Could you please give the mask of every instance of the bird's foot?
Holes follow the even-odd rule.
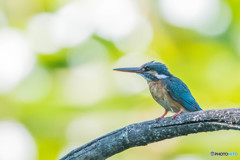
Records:
[[[157,122],[161,119],[165,117],[162,116],[160,117],[159,117],[155,119]]]
[[[156,118],[157,123],[160,119],[161,119],[165,117],[168,112],[166,109],[164,113],[161,117]]]
[[[175,117],[183,112],[183,110],[181,108],[180,111],[173,115],[172,118],[173,119],[175,119]]]

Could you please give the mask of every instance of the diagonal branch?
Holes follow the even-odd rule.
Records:
[[[155,142],[175,137],[201,132],[207,132],[221,130],[240,130],[240,108],[236,108],[234,109],[209,110],[194,112],[184,113],[178,116],[174,120],[170,117],[165,118],[157,122],[155,120],[147,121],[130,125],[107,134],[92,141],[72,151],[60,159],[62,160],[91,160],[95,159],[102,160],[125,150],[132,147],[139,146],[143,146]]]

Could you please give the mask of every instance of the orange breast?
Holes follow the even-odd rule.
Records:
[[[151,82],[147,83],[149,84],[150,93],[151,91],[152,96],[156,102],[158,102],[161,106],[165,108],[166,110],[171,111],[176,113],[177,112],[182,108],[184,109],[181,105],[171,98],[171,97],[168,93],[166,87],[162,82],[160,79],[159,81]]]

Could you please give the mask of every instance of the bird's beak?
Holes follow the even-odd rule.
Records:
[[[132,67],[130,68],[120,68],[112,69],[115,71],[128,72],[136,73],[140,71],[140,68],[138,67]]]

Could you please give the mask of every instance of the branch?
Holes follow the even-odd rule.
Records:
[[[240,130],[240,108],[236,108],[234,109],[209,110],[194,112],[190,112],[179,115],[174,119],[169,117],[162,119],[158,122],[155,120],[147,121],[130,125],[107,134],[92,141],[72,151],[66,155],[59,160],[91,160],[95,159],[102,160],[125,150],[132,147],[139,146],[143,146],[148,144],[166,139],[190,134],[194,133],[215,131],[220,130]]]

